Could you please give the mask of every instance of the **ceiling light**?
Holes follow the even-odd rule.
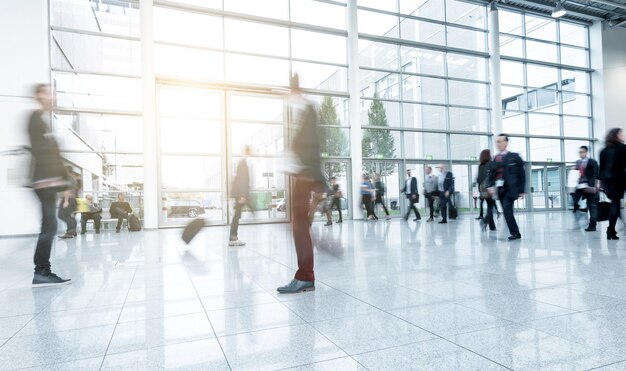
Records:
[[[566,9],[565,9],[562,1],[557,1],[556,4],[555,8],[552,13],[551,16],[554,18],[559,18],[565,16],[567,12]]]

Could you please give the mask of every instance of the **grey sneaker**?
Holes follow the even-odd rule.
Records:
[[[301,281],[294,278],[289,284],[281,287],[278,287],[277,290],[280,293],[296,293],[310,291],[315,291],[314,281]]]
[[[33,279],[32,283],[33,287],[40,287],[57,286],[69,284],[71,283],[71,279],[63,279],[59,277],[53,273],[35,273]]]
[[[245,246],[246,244],[246,243],[240,240],[235,240],[233,241],[229,241],[229,246]]]

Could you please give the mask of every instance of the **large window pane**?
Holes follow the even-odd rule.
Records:
[[[76,74],[53,72],[52,77],[56,95],[56,104],[61,107],[76,108],[104,109],[126,111],[140,111],[142,106],[141,97],[141,83],[140,79],[83,74]]]
[[[365,67],[383,69],[396,71],[398,68],[398,46],[394,44],[378,43],[365,40],[359,40],[359,63],[361,67]],[[403,64],[405,63],[403,58]]]
[[[586,47],[587,45],[587,27],[570,23],[564,21],[560,21],[560,42],[563,43],[577,46]]]
[[[417,76],[408,76],[403,79],[403,96],[404,100],[414,101],[428,103],[445,103],[445,80],[433,78]]]
[[[203,218],[207,221],[222,221],[223,209],[225,206],[225,201],[222,197],[222,192],[164,192],[162,195],[166,202],[160,206],[167,208],[167,221],[164,223],[172,225],[186,224],[197,217]]]
[[[502,109],[505,116],[511,115],[515,115],[519,112],[527,111],[527,98],[524,89],[520,87],[516,87],[512,86],[502,85]]]
[[[509,116],[503,118],[503,131],[508,134],[526,134],[525,114],[517,114],[519,115]]]
[[[283,27],[278,27],[257,23],[226,19],[225,22],[225,46],[227,50],[261,54],[275,56],[288,56],[288,29]]]
[[[50,21],[51,25],[96,32],[100,32],[111,34],[134,36],[139,36],[140,30],[139,8],[136,2],[123,0],[107,3],[78,0],[50,0]]]
[[[523,160],[528,160],[529,158],[527,153],[526,144],[527,139],[526,138],[514,137],[510,137],[509,140],[509,144],[508,149],[510,152],[514,152],[519,154]],[[496,152],[497,154],[497,149]]]
[[[320,111],[320,125],[334,125],[349,126],[349,117],[348,113],[349,109],[349,99],[345,97],[337,97],[313,95],[307,95],[306,98],[314,102]]]
[[[299,74],[300,87],[308,89],[315,89],[328,91],[347,92],[347,68],[329,65],[312,63],[298,62],[292,62],[292,71]]]
[[[266,0],[262,1],[254,0],[224,0],[224,10],[240,13],[249,14],[257,16],[287,20],[289,16],[289,0]]]
[[[586,93],[590,93],[589,73],[580,71],[566,70],[561,70],[562,80],[562,87],[563,91],[571,92]]]
[[[447,45],[451,47],[480,51],[486,51],[486,34],[483,32],[464,29],[450,26],[446,26],[447,32]]]
[[[450,80],[448,81],[449,91],[449,103],[455,105],[482,107],[488,107],[487,84],[472,83]]]
[[[236,82],[252,84],[261,84],[275,86],[287,86],[289,78],[289,62],[285,60],[281,60],[232,54],[226,54],[226,80]]]
[[[346,39],[345,37],[313,32],[305,31],[295,29],[291,31],[292,58],[305,59],[315,61],[335,63],[345,64],[347,56],[346,51]]]
[[[464,1],[446,0],[446,15],[448,23],[459,24],[479,28],[485,28],[485,7],[481,5],[472,4]]]
[[[154,37],[157,42],[161,41],[166,42],[214,48],[223,48],[223,19],[219,17],[215,17],[191,12],[180,11],[167,8],[154,7]]]
[[[346,29],[346,17],[345,13],[346,7],[338,5],[325,3],[312,0],[291,0],[290,4],[291,20],[295,22],[309,24],[326,27],[342,29]]]
[[[386,118],[386,122],[376,122],[376,120],[382,116],[379,114],[370,114],[372,111],[372,106],[375,100],[367,100],[363,99],[361,102],[361,121],[362,125],[382,125],[398,127],[402,126],[400,119],[400,102],[391,102],[378,100],[379,106],[378,108],[373,108],[384,112]],[[404,117],[405,121],[408,118]]]
[[[529,132],[533,135],[560,136],[560,123],[559,116],[555,115],[539,114],[535,114],[531,113],[528,118],[529,120]]]
[[[436,23],[434,23],[405,18],[401,18],[401,38],[405,40],[420,42],[438,45],[445,45],[445,35],[444,26]]]
[[[362,146],[362,157],[383,159],[388,158],[396,158],[400,156],[401,148],[400,131],[393,131],[386,129],[363,129]]]
[[[399,37],[398,26],[398,17],[364,10],[358,10],[358,32],[361,33],[370,34],[378,36],[383,36],[395,38]]]
[[[413,132],[404,132],[404,150],[406,158],[427,159],[440,160],[444,160],[448,159],[447,149],[448,147],[447,138],[446,134]]]
[[[481,57],[477,57],[461,54],[447,53],[446,60],[448,68],[448,76],[452,77],[475,80],[486,81],[486,59]]]
[[[397,100],[399,99],[399,81],[400,77],[399,74],[383,72],[359,70],[360,78],[360,91],[363,97],[373,97],[375,96],[379,98]]]
[[[530,160],[534,162],[548,161],[549,162],[557,162],[561,161],[561,151],[560,140],[554,139],[548,139],[530,138]]]
[[[224,80],[223,54],[219,52],[157,44],[155,46],[155,71],[157,75],[173,77],[212,80]]]
[[[506,11],[508,10],[499,9],[498,13],[499,15],[499,28],[500,32],[505,33],[513,34],[521,36],[523,34],[522,21],[522,15],[521,13]]]
[[[580,159],[579,153],[578,152],[581,146],[586,146],[589,148],[591,148],[589,141],[568,140],[564,140],[564,147],[565,157],[564,161],[569,162],[574,162]],[[594,157],[592,153],[590,157]]]
[[[526,32],[526,36],[529,37],[549,41],[556,42],[556,22],[552,19],[540,17],[536,17],[526,14],[525,13]]]
[[[161,157],[162,181],[162,188],[170,190],[197,189],[221,189],[221,157],[183,156],[165,155]]]
[[[112,190],[143,190],[144,181],[143,174],[143,155],[108,153],[84,152],[65,152],[61,154],[66,161],[77,166],[80,170],[84,193],[92,193],[93,191]]]
[[[478,158],[482,150],[488,148],[488,141],[486,136],[472,135],[465,135],[453,134],[450,136],[451,146],[451,159],[456,160],[469,160],[473,157]]]
[[[139,75],[141,73],[140,58],[140,42],[107,37],[95,36],[67,32],[53,31],[51,32],[53,40],[57,42],[61,49],[55,46],[52,50],[52,61],[53,67],[65,67],[68,61],[74,69],[97,72],[104,72]]]
[[[159,90],[158,98],[159,98],[158,110],[161,117],[178,118],[196,118],[209,119],[207,121],[220,121],[223,117],[223,92],[189,88],[173,88],[167,87]]]
[[[589,96],[585,95],[568,93],[563,93],[563,114],[586,116],[590,116],[590,103]]]
[[[446,110],[444,106],[426,105],[418,104],[404,103],[402,105],[403,111],[404,126],[410,128],[419,128],[439,130],[444,131],[447,129],[445,112]]]
[[[232,137],[231,146],[233,155],[244,155],[246,146],[251,146],[255,154],[270,155],[275,155],[283,153],[285,145],[284,134],[284,129],[283,125],[267,124],[231,122]]]
[[[450,125],[450,130],[480,132],[489,132],[489,124],[490,120],[489,111],[480,109],[469,109],[467,108],[449,107]]]
[[[209,153],[219,155],[222,150],[222,143],[223,131],[221,122],[208,122],[202,119],[166,118],[161,118],[161,151],[168,153]]]
[[[321,153],[322,157],[337,156],[350,156],[350,130],[345,128],[333,127],[320,127],[321,143]]]
[[[254,95],[246,95],[234,94],[230,96],[231,113],[231,119],[237,121],[256,121],[282,123],[284,120],[284,103],[283,99],[270,96]]]
[[[522,86],[524,85],[524,78],[523,73],[524,69],[522,63],[515,62],[503,60],[501,62],[501,80],[502,84],[508,84]]]
[[[573,47],[561,46],[561,63],[563,64],[576,66],[583,67],[588,67],[588,51],[585,49],[575,48]]]
[[[530,40],[526,40],[526,57],[529,59],[555,63],[557,62],[557,47],[555,44],[551,44],[547,43]]]
[[[512,57],[523,58],[524,56],[523,43],[523,39],[516,37],[502,36],[501,34],[500,39],[500,47],[501,47],[500,51],[502,56],[508,56]]]
[[[401,57],[402,71],[406,72],[441,76],[445,76],[444,53],[436,51],[425,49],[412,48],[403,46],[401,49]]]
[[[391,1],[369,0],[358,0],[356,5],[360,6],[387,11],[392,12],[398,12],[397,5],[397,1]]]
[[[528,91],[527,96],[527,107],[529,111],[548,113],[552,113],[559,114],[559,105],[558,103],[559,99],[557,91],[553,90],[543,89],[534,89]]]
[[[579,137],[588,138],[590,135],[590,120],[587,118],[581,117],[567,116],[563,116],[564,136],[571,137]]]
[[[143,152],[143,127],[141,117],[137,116],[108,115],[100,114],[71,113],[54,113],[53,118],[53,127],[58,136],[59,145],[62,150],[108,152]]]
[[[400,0],[400,11],[401,13],[415,16],[423,18],[427,18],[439,20],[444,20],[444,16],[445,12],[444,7],[444,2],[440,0]]]
[[[527,64],[527,72],[528,86],[533,87],[540,88],[557,89],[558,77],[558,71],[556,68],[548,67],[532,64]]]

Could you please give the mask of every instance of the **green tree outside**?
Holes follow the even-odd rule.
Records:
[[[383,103],[378,98],[376,93],[368,112],[368,126],[380,126],[382,129],[363,129],[362,154],[364,158],[378,158],[383,159],[394,158],[395,154],[395,141],[393,136],[389,130],[387,130],[388,124],[386,113]],[[388,175],[393,170],[394,166],[390,164],[382,168],[382,176]]]

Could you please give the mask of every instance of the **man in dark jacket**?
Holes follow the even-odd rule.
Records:
[[[309,212],[311,193],[316,187],[320,187],[326,181],[321,169],[320,146],[320,136],[318,130],[318,119],[317,112],[314,106],[302,97],[297,75],[294,75],[290,81],[292,104],[292,108],[297,118],[297,130],[292,141],[291,150],[294,155],[295,165],[289,171],[295,180],[292,195],[292,207],[293,217],[292,224],[294,241],[297,255],[298,269],[293,280],[289,284],[276,288],[279,293],[298,293],[304,291],[311,291],[315,289],[313,243],[311,238],[309,220]]]
[[[454,197],[455,187],[454,177],[452,173],[447,170],[447,167],[444,163],[438,166],[439,171],[438,180],[439,197],[440,203],[440,208],[442,219],[438,224],[447,224],[448,209],[448,205],[451,197]]]
[[[504,134],[499,134],[496,139],[496,143],[499,153],[491,163],[487,185],[489,193],[493,195],[497,195],[501,202],[505,219],[510,232],[509,241],[521,239],[521,235],[513,213],[514,203],[517,199],[525,197],[525,181],[526,177],[524,163],[519,154],[508,151],[509,137]]]
[[[244,157],[239,162],[237,167],[236,174],[233,184],[233,191],[232,193],[235,200],[235,210],[231,224],[230,233],[229,246],[244,246],[245,242],[239,240],[238,235],[239,220],[240,220],[243,207],[250,204],[250,179],[249,170],[246,158]],[[244,153],[247,158],[252,154],[252,150],[250,146],[246,146]]]
[[[573,195],[574,213],[578,212],[579,206],[578,204],[581,198],[588,200],[587,201],[587,208],[590,215],[589,224],[585,231],[591,232],[596,230],[598,207],[598,195],[596,181],[598,179],[599,169],[598,163],[594,159],[588,158],[588,146],[581,146],[579,149],[580,160],[577,160],[575,167],[580,172],[578,187]]]
[[[129,215],[133,213],[132,207],[130,205],[126,200],[125,202],[125,197],[123,193],[119,193],[117,197],[117,201],[112,203],[110,207],[110,214],[112,218],[117,218],[118,220],[116,227],[116,233],[120,233],[121,226],[124,219],[128,219]]]
[[[34,256],[35,271],[32,283],[34,287],[61,285],[70,283],[71,279],[62,279],[51,271],[50,259],[52,244],[57,228],[56,210],[55,203],[56,193],[61,190],[66,190],[71,184],[64,166],[57,143],[49,129],[50,112],[53,106],[53,99],[49,85],[41,84],[35,87],[35,97],[41,107],[31,114],[28,125],[28,132],[30,140],[32,155],[32,186],[41,203],[42,219],[41,231],[38,239]]]
[[[411,170],[407,168],[407,179],[403,188],[401,192],[404,193],[409,202],[409,207],[404,217],[405,221],[408,220],[411,210],[415,213],[415,217],[414,221],[421,220],[421,216],[418,210],[415,205],[419,202],[419,195],[418,190],[417,179],[411,175]]]

